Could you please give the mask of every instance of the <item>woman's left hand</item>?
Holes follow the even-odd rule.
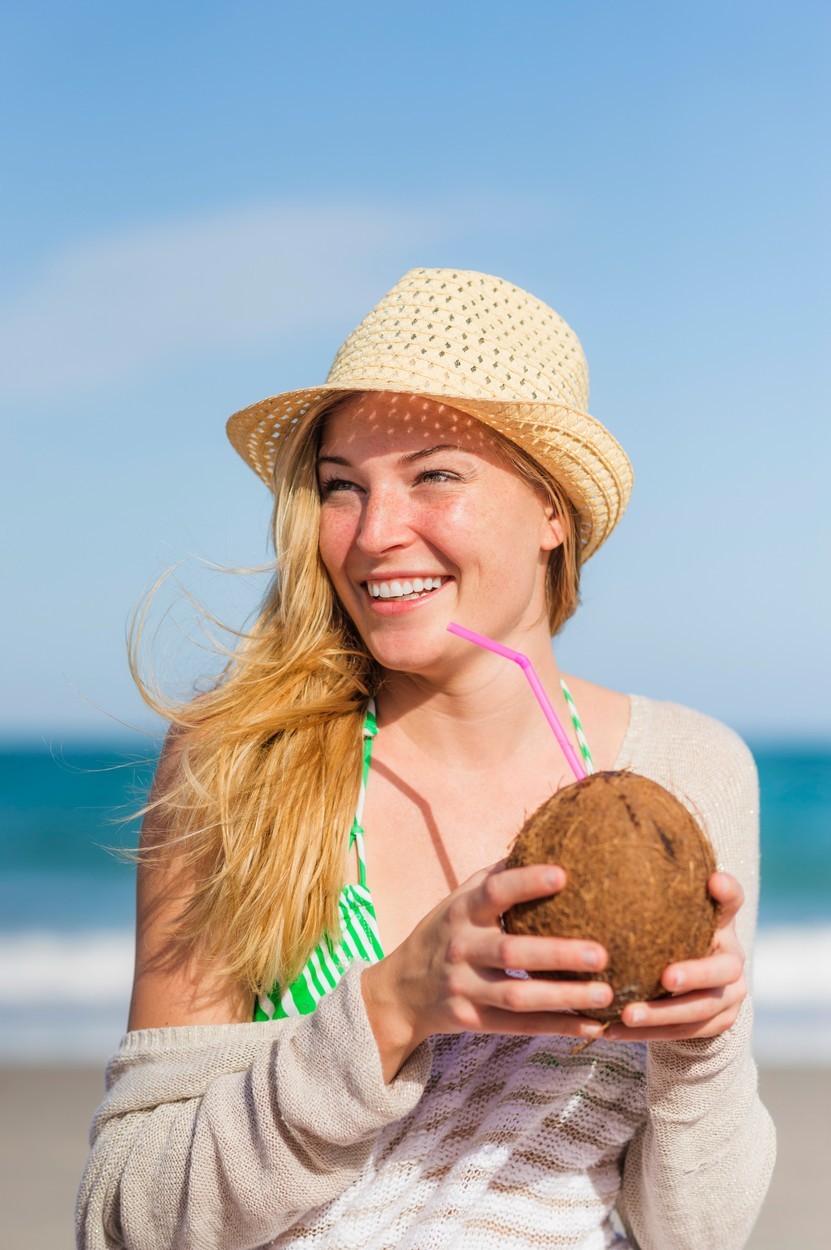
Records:
[[[718,924],[709,953],[704,958],[674,963],[666,968],[661,979],[663,985],[673,996],[647,1002],[627,1004],[622,1013],[622,1022],[610,1025],[604,1036],[608,1040],[653,1041],[715,1037],[733,1026],[747,991],[744,969],[745,957],[735,932],[735,917],[744,900],[743,890],[734,876],[724,872],[716,872],[709,878],[708,889],[719,905]]]

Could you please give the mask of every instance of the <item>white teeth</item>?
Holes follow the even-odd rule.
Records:
[[[441,587],[446,578],[438,576],[434,577],[407,579],[400,581],[383,582],[367,581],[366,586],[371,597],[383,599],[410,599],[418,597],[422,594]]]

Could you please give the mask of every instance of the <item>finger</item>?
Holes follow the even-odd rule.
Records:
[[[519,1013],[501,1010],[497,1008],[482,1008],[476,1031],[504,1034],[543,1035],[556,1035],[591,1040],[595,1040],[605,1033],[601,1022],[576,1014],[564,1014],[553,1012],[541,1012]]]
[[[569,971],[580,973],[595,973],[606,967],[609,958],[605,949],[598,942],[528,935],[512,935],[493,930],[472,930],[472,936],[465,945],[464,955],[472,965],[500,969],[520,969],[528,972]]]
[[[551,896],[564,888],[566,878],[563,869],[555,865],[532,865],[489,873],[478,888],[473,891],[470,900],[470,915],[474,923],[491,924],[505,911],[517,903]]]
[[[722,928],[729,924],[738,912],[744,901],[744,892],[738,880],[730,873],[719,871],[712,874],[708,881],[708,890],[719,905],[718,927]]]
[[[744,966],[744,958],[740,949],[736,946],[729,950],[724,950],[702,959],[680,962],[669,966],[662,975],[662,983],[665,989],[675,994],[705,989],[715,989],[733,984],[741,978]]]
[[[608,1006],[615,995],[611,986],[604,982],[558,981],[547,979],[504,977],[482,978],[476,993],[477,1000],[486,1006],[521,1015],[532,1013],[556,1013],[564,1011],[584,1012]]]
[[[492,865],[478,870],[458,886],[456,893],[474,889],[481,886],[484,881],[492,874],[503,870],[501,866],[505,861],[501,861]]]
[[[692,1024],[688,1023],[680,1025],[649,1028],[628,1028],[620,1024],[611,1025],[605,1033],[605,1039],[612,1041],[645,1042],[701,1039],[719,1036],[734,1025],[738,1012],[737,1008],[732,1008],[707,1021]]]
[[[491,874],[501,872],[506,869],[507,861],[507,856],[486,867],[477,870],[458,887],[460,890],[464,890],[477,887]]]
[[[746,992],[743,983],[728,987],[698,992],[645,1003],[627,1004],[622,1013],[622,1024],[639,1035],[644,1029],[683,1025],[696,1025],[713,1018],[734,1007],[738,1007],[745,996]]]

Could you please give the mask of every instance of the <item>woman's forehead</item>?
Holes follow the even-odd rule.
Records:
[[[324,419],[320,442],[321,456],[336,449],[340,455],[348,455],[349,445],[357,450],[369,442],[380,443],[390,450],[398,449],[409,450],[440,444],[454,445],[470,452],[493,457],[497,441],[487,427],[472,417],[455,409],[451,405],[424,396],[385,392],[362,392],[339,402]]]

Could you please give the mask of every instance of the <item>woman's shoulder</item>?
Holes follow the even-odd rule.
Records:
[[[676,703],[636,694],[626,694],[570,674],[565,678],[579,708],[586,732],[600,767],[630,768],[645,773],[650,762],[659,770],[683,773],[705,769],[717,773],[724,768],[755,773],[755,766],[749,749],[739,734],[727,725],[704,712]]]
[[[629,725],[624,743],[620,765],[638,768],[638,761],[654,761],[673,771],[714,776],[739,772],[755,779],[756,771],[752,753],[742,737],[730,726],[699,710],[673,702],[633,694],[628,696],[630,705]]]

